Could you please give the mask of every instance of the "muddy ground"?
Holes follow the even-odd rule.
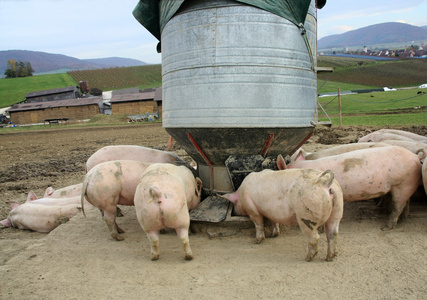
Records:
[[[124,241],[118,242],[111,238],[97,210],[89,209],[87,217],[78,215],[48,234],[5,228],[0,228],[0,298],[7,299],[144,299],[148,298],[175,299],[191,298],[208,299],[419,299],[426,298],[427,262],[427,201],[423,190],[411,204],[410,216],[390,232],[380,231],[387,218],[386,212],[375,206],[375,201],[346,203],[338,243],[338,258],[332,262],[325,262],[326,250],[326,236],[322,234],[317,257],[310,263],[304,262],[306,242],[298,227],[284,228],[279,238],[268,239],[260,245],[254,244],[254,228],[223,231],[223,236],[207,233],[196,233],[189,236],[195,260],[185,262],[180,242],[172,230],[160,237],[161,260],[154,262],[150,260],[148,240],[137,222],[133,207],[122,207],[125,216],[117,221],[126,232]],[[71,128],[59,126],[40,131],[12,133],[0,133],[0,219],[5,219],[9,210],[6,201],[25,202],[28,192],[32,189],[40,198],[49,185],[56,189],[81,182],[84,176],[84,164],[88,157],[98,149],[106,145],[125,144],[141,145],[165,150],[169,136],[159,124],[137,125],[127,126]],[[357,137],[375,128],[352,127],[334,128],[317,128],[304,148],[309,151],[357,141]],[[403,129],[427,136],[427,127],[408,127]],[[173,151],[190,161],[184,151],[175,145]]]

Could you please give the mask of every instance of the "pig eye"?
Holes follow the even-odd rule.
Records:
[[[329,189],[329,192],[331,195],[334,194],[332,189]]]

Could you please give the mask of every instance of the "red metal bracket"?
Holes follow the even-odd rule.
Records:
[[[274,138],[274,133],[270,133],[265,145],[262,151],[261,155],[264,157],[265,157],[269,150],[269,149],[271,146],[273,142]]]

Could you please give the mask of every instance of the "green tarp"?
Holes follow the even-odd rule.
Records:
[[[160,41],[162,29],[178,10],[185,0],[140,0],[133,11],[134,17],[154,36]],[[304,23],[311,0],[235,0],[235,1],[251,5],[273,13],[287,19],[298,26]]]

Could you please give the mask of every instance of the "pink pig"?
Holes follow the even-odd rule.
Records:
[[[81,195],[82,183],[72,185],[56,190],[55,191],[52,187],[48,187],[45,192],[43,197],[46,198],[50,197],[51,198],[64,198],[79,196]]]
[[[418,142],[425,143],[427,143],[427,137],[407,131],[402,130],[390,129],[381,129],[376,132],[381,133],[389,133],[398,135],[406,137]]]
[[[159,230],[163,229],[167,227],[175,229],[184,246],[185,255],[185,259],[192,260],[193,256],[189,243],[188,232],[190,220],[188,211],[196,207],[200,201],[202,183],[199,178],[195,178],[191,171],[187,167],[168,164],[163,164],[157,163],[148,167],[143,174],[135,192],[135,207],[138,221],[149,239],[151,247],[151,259],[156,261],[159,257]]]
[[[278,171],[266,170],[249,174],[235,193],[223,195],[234,204],[235,212],[239,215],[248,215],[255,225],[256,231],[256,242],[260,243],[265,239],[263,217],[271,219],[273,236],[277,236],[279,232],[279,224],[289,224],[295,216],[301,229],[308,241],[308,253],[305,260],[311,261],[317,253],[317,245],[320,238],[317,229],[324,224],[328,242],[327,261],[331,261],[337,255],[336,246],[339,224],[343,214],[343,195],[339,184],[334,178],[334,174],[329,170],[322,172],[314,170],[296,169]]]
[[[0,224],[7,227],[16,227],[19,229],[27,229],[43,233],[49,233],[61,224],[66,222],[78,213],[80,212],[80,204],[52,205],[42,205],[34,203],[34,201],[28,201],[21,205],[15,202],[11,203],[11,210],[7,219],[0,221]]]
[[[93,168],[94,166],[103,162],[111,161],[116,160],[134,160],[143,162],[148,163],[169,163],[177,165],[184,165],[189,166],[189,164],[183,160],[177,155],[171,152],[163,151],[155,149],[140,146],[132,145],[114,145],[112,146],[107,146],[100,149],[90,156],[86,163],[86,170],[87,172]]]
[[[422,178],[424,189],[427,195],[427,160],[424,160],[422,167]]]
[[[329,169],[333,171],[337,180],[340,184],[344,195],[344,201],[351,201],[366,200],[376,198],[391,192],[392,197],[393,209],[389,218],[387,225],[383,227],[383,230],[394,228],[405,207],[413,194],[417,189],[421,182],[421,168],[420,157],[406,149],[396,146],[383,147],[359,150],[354,151],[338,155],[308,161],[301,157],[287,166],[288,169],[299,168],[314,169],[322,171]],[[281,163],[283,169],[284,160]]]
[[[141,175],[150,164],[131,160],[118,160],[116,161],[110,161],[98,164],[87,173],[83,182],[81,197],[83,214],[84,208],[83,202],[85,197],[89,203],[101,210],[103,218],[106,223],[113,238],[119,241],[125,239],[119,234],[125,232],[117,225],[116,220],[117,204],[134,206],[134,199],[135,191],[140,179]]]

